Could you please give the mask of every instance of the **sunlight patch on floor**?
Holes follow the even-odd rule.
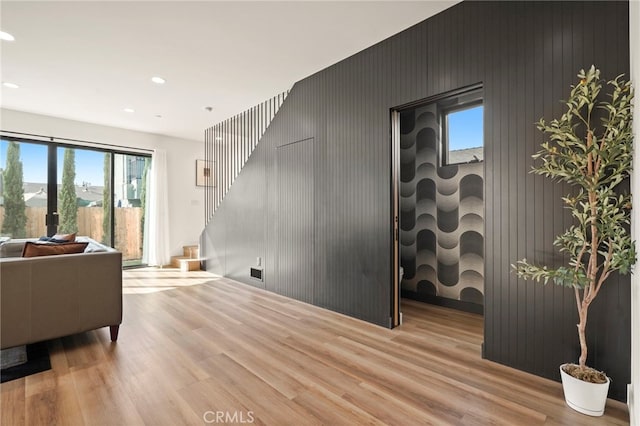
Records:
[[[149,267],[132,270],[127,270],[123,271],[123,294],[147,294],[204,284],[221,279],[219,275],[214,274],[204,271],[191,271],[187,272],[174,268],[162,268]]]

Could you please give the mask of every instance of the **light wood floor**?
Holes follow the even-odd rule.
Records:
[[[392,331],[200,272],[145,269],[124,272],[124,319],[117,344],[110,343],[108,328],[50,341],[52,370],[1,385],[1,425],[142,425],[221,424],[224,419],[273,425],[443,424],[464,425],[506,424],[511,425],[628,425],[626,405],[610,400],[604,418],[592,418],[578,414],[564,405],[560,384],[480,359],[482,317],[408,301],[403,306],[405,324]]]

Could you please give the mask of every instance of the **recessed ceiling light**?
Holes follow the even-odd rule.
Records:
[[[15,39],[16,38],[12,35],[6,32],[2,31],[0,31],[0,40],[10,41],[14,41]]]
[[[136,111],[132,108],[124,108],[123,111],[129,113],[133,113]]]
[[[161,114],[157,114],[153,117],[160,118],[162,118],[162,115]]]
[[[208,106],[204,106],[203,109],[204,110],[208,112],[212,112],[213,108],[214,107]]]
[[[165,83],[167,81],[161,77],[155,76],[151,78],[151,81],[155,83],[160,85]]]
[[[17,84],[9,82],[3,82],[2,85],[8,88],[14,89],[18,89],[20,87]]]

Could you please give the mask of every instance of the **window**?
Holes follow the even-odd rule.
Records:
[[[442,166],[448,165],[480,162],[484,160],[483,151],[484,144],[483,137],[483,106],[480,90],[475,90],[464,95],[457,96],[439,104],[448,104],[446,108],[442,108]]]
[[[123,253],[123,266],[142,265],[144,256],[143,250],[145,233],[146,195],[148,191],[148,173],[151,162],[151,156],[97,148],[8,137],[1,137],[0,142],[0,237],[23,238],[36,238],[41,236],[75,232],[116,248]]]

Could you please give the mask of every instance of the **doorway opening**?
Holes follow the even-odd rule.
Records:
[[[482,314],[484,302],[484,211],[484,113],[482,85],[478,84],[392,109],[391,115],[392,153],[393,258],[394,326],[401,323],[401,302],[403,298],[447,307],[469,312]]]

